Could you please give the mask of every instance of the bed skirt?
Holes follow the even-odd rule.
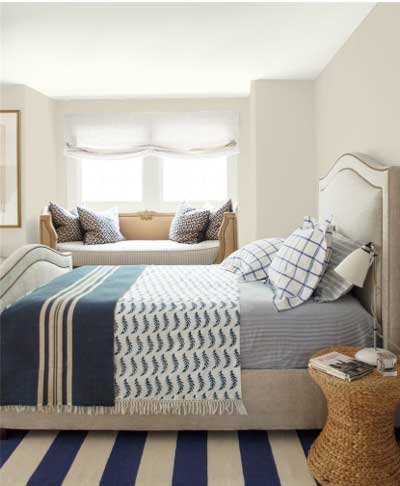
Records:
[[[259,429],[269,430],[278,429],[309,429],[322,427],[326,417],[326,402],[319,388],[310,378],[307,370],[296,369],[292,370],[242,370],[242,386],[244,402],[249,415],[219,415],[215,416],[175,415],[83,415],[68,413],[47,413],[36,411],[23,411],[19,412],[3,410],[1,414],[0,427],[6,429],[43,429],[66,430],[144,430],[152,431],[159,430],[226,430]]]

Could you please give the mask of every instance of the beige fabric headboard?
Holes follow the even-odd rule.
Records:
[[[46,246],[35,244],[29,244],[19,248],[10,255],[0,266],[0,312],[20,298],[29,292],[49,282],[60,275],[64,274],[72,269],[72,258],[70,253],[61,253]]]
[[[324,218],[331,215],[338,231],[351,238],[362,243],[373,242],[376,246],[379,254],[376,261],[377,297],[377,313],[383,327],[384,345],[388,348],[397,351],[391,342],[400,347],[400,167],[390,167],[382,165],[366,155],[354,153],[342,155],[335,163],[326,176],[320,179],[319,190],[319,217]],[[364,306],[370,311],[371,307],[373,286],[371,274],[364,288],[355,290]]]

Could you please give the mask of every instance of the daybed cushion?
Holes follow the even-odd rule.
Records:
[[[186,264],[212,264],[215,260],[217,256],[219,248],[219,241],[205,241],[195,244],[187,244],[179,243],[168,240],[126,240],[114,243],[95,245],[86,245],[82,242],[75,242],[61,243],[57,245],[57,250],[72,252],[73,262],[73,266],[90,265],[151,264],[175,265]]]

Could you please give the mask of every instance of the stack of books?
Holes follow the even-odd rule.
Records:
[[[347,381],[352,381],[364,377],[373,371],[374,366],[364,363],[353,358],[337,352],[332,352],[313,358],[309,361],[309,367]]]

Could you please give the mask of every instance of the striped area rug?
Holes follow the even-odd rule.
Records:
[[[264,432],[260,431],[220,432],[80,432],[10,431],[7,440],[1,442],[0,473],[0,486],[17,486],[21,485],[52,486],[60,485],[73,486],[123,486],[127,485],[150,486],[316,486],[306,465],[306,453],[319,431]]]

